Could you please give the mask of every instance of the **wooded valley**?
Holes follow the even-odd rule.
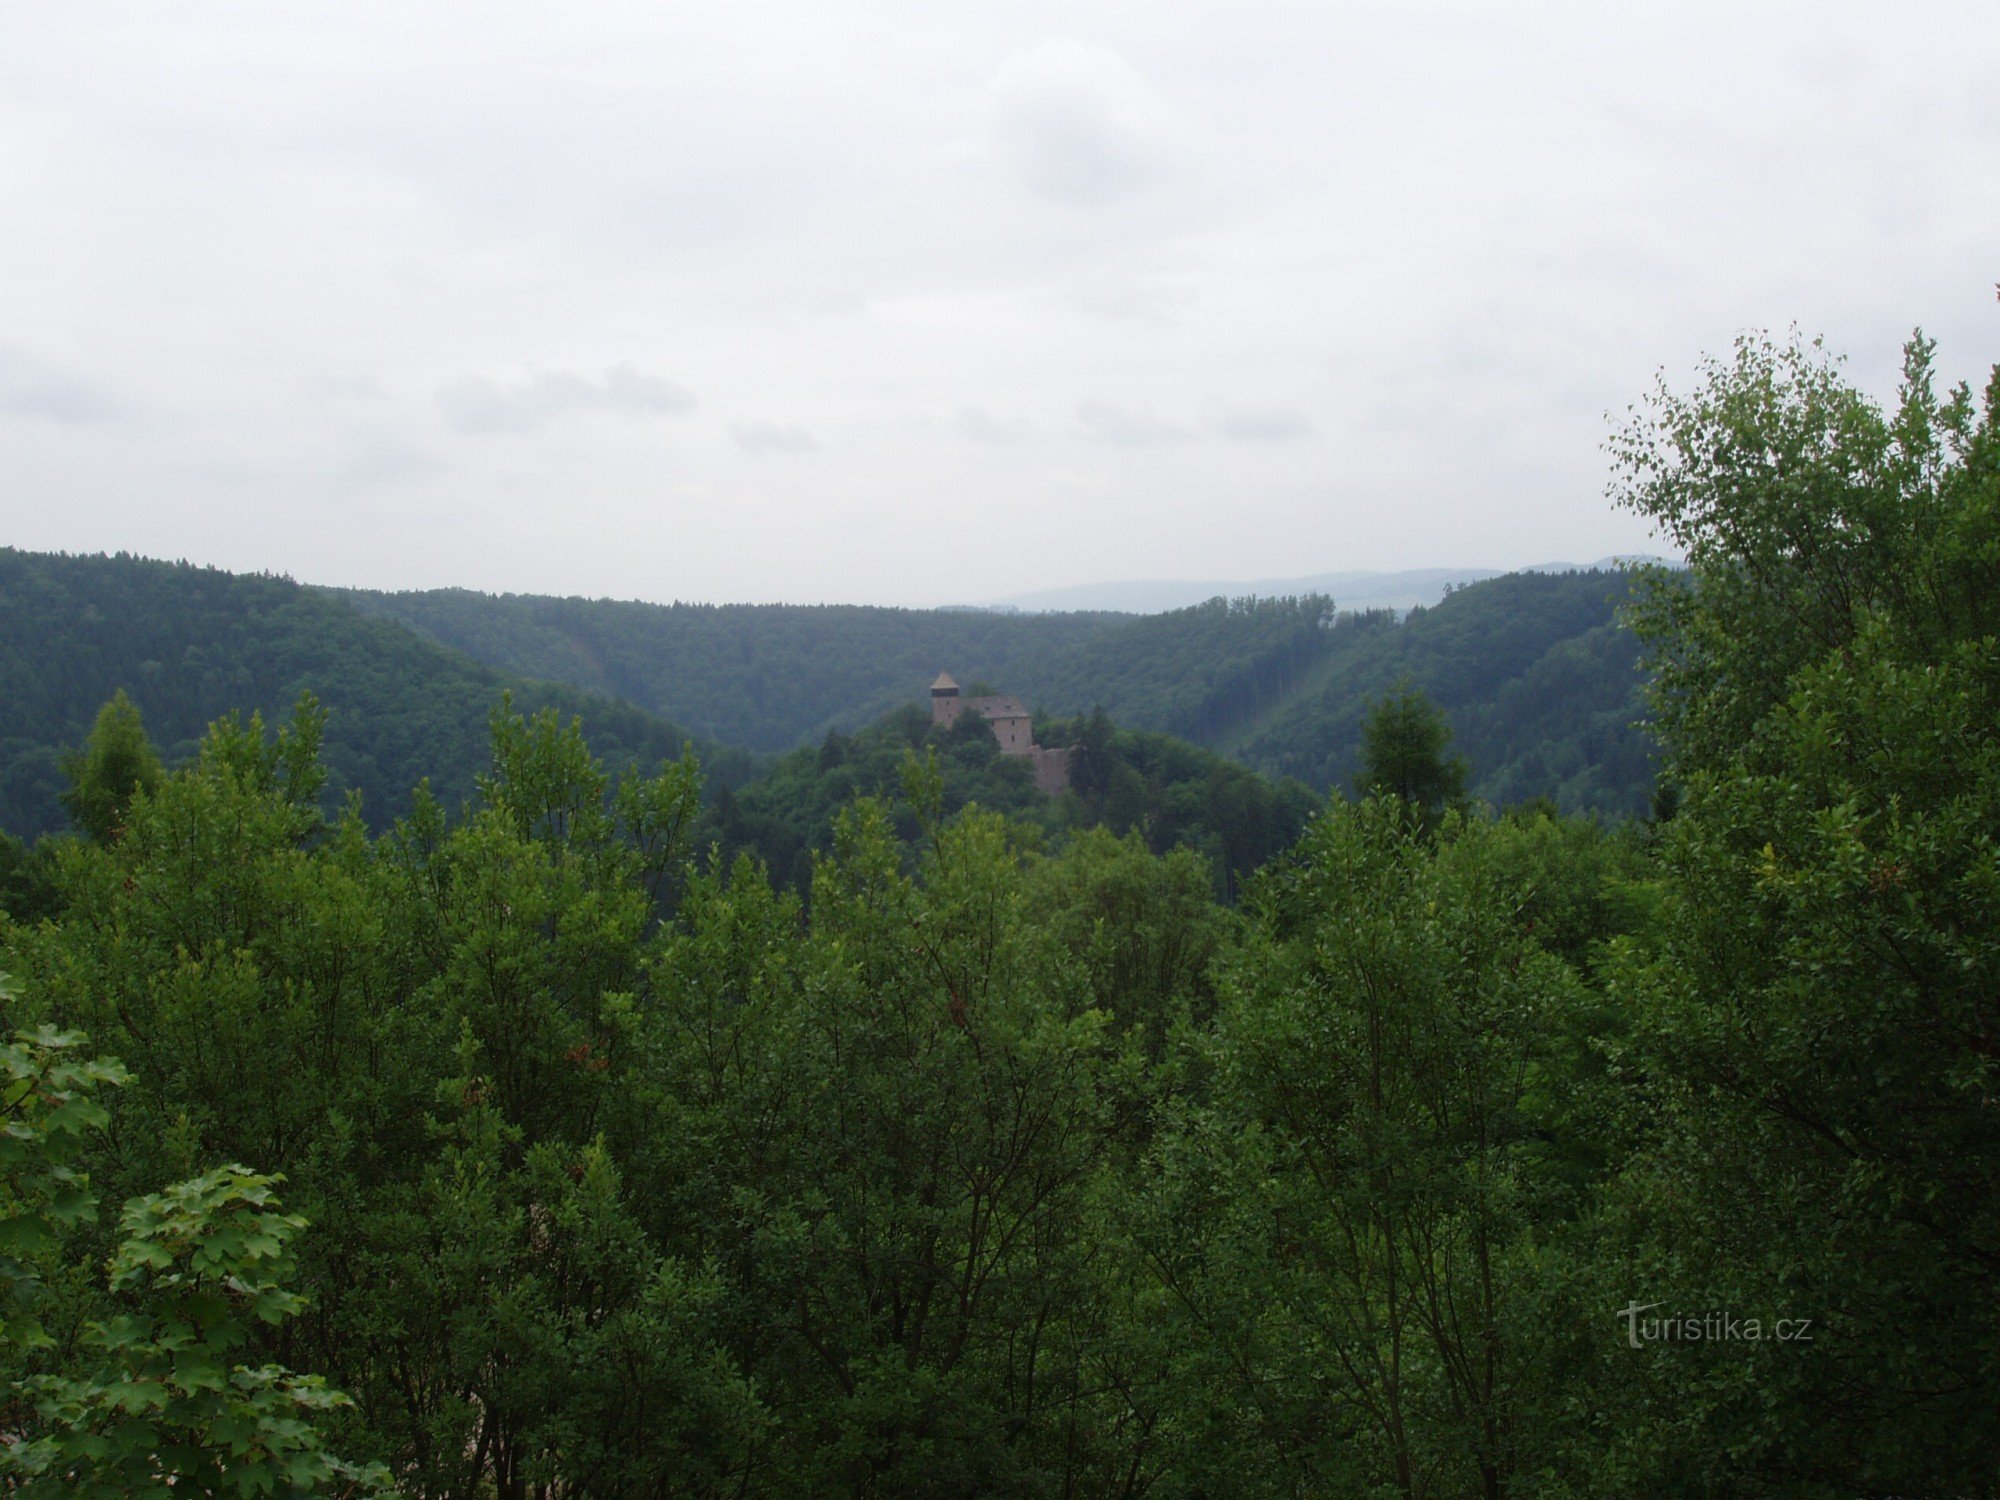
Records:
[[[1127,618],[667,607],[453,595],[349,595],[167,563],[0,553],[0,958],[6,1093],[0,1105],[0,1485],[25,1494],[1522,1496],[1994,1494],[2000,1411],[2000,389],[1936,391],[1919,336],[1895,407],[1880,410],[1812,346],[1750,338],[1620,434],[1618,495],[1689,559],[1687,572],[1513,576],[1471,586],[1402,622],[1286,599]],[[1030,700],[1045,743],[1077,745],[1069,792],[1044,797],[976,721],[941,732],[912,704],[940,665]]]

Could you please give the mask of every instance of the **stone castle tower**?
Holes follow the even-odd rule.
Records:
[[[1043,748],[1034,744],[1031,717],[1017,696],[1010,694],[963,698],[957,684],[947,672],[941,672],[930,688],[933,725],[950,730],[966,712],[979,714],[990,725],[1003,755],[1028,757],[1037,788],[1052,795],[1068,789],[1070,749]]]

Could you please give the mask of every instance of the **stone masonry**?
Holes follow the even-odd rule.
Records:
[[[1048,795],[1056,794],[1068,789],[1070,750],[1040,747],[1033,742],[1031,717],[1017,696],[1009,694],[964,698],[950,674],[941,672],[931,688],[932,724],[949,730],[967,712],[979,714],[990,725],[1003,754],[1028,758],[1036,787]]]

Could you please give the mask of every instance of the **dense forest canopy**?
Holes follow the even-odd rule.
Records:
[[[127,557],[71,557],[0,549],[0,829],[27,840],[64,826],[62,754],[82,742],[102,704],[120,690],[128,695],[167,764],[189,761],[211,722],[229,712],[258,713],[274,724],[306,689],[329,711],[324,757],[330,811],[349,790],[359,791],[371,826],[382,828],[409,809],[411,790],[427,776],[435,793],[453,807],[472,793],[474,776],[485,762],[488,719],[503,690],[525,711],[546,707],[586,717],[597,751],[615,766],[679,757],[688,734],[626,704],[554,683],[529,681],[486,667],[392,623],[364,617],[324,593],[285,579]],[[703,741],[700,751],[710,779],[724,785],[750,773],[752,757]]]
[[[857,729],[911,700],[940,668],[1002,686],[1041,710],[1069,716],[1102,707],[1121,725],[1173,734],[1276,777],[1294,776],[1320,789],[1349,788],[1359,763],[1361,721],[1372,704],[1406,677],[1442,707],[1471,763],[1474,792],[1501,804],[1547,795],[1568,811],[1630,815],[1644,810],[1652,779],[1650,752],[1643,735],[1638,641],[1615,617],[1629,585],[1621,572],[1517,574],[1473,584],[1400,622],[1391,611],[1343,615],[1328,597],[1223,600],[1149,616],[991,613],[834,607],[657,605],[449,591],[344,595],[364,610],[398,620],[496,667],[612,693],[729,744],[779,751]]]
[[[585,715],[593,743],[611,764],[653,763],[695,735],[712,787],[739,785],[757,762],[746,750],[787,749],[862,730],[917,699],[940,666],[995,684],[1062,718],[1103,708],[1122,728],[1172,734],[1274,777],[1349,792],[1360,768],[1361,724],[1374,703],[1408,682],[1437,702],[1468,761],[1471,792],[1502,807],[1546,796],[1563,810],[1629,817],[1646,811],[1652,780],[1636,637],[1613,618],[1628,585],[1618,573],[1519,574],[1471,585],[1410,616],[1337,614],[1327,598],[1222,601],[1156,616],[1046,616],[852,608],[659,606],[446,593],[384,596],[301,588],[288,580],[133,559],[0,553],[0,828],[30,839],[63,826],[61,756],[80,742],[99,705],[121,688],[140,710],[167,764],[185,762],[209,721],[233,708],[275,720],[304,688],[328,707],[329,808],[355,788],[373,828],[401,812],[421,776],[451,804],[467,795],[483,752],[486,713],[504,688],[526,709],[548,704]]]
[[[1468,761],[1471,791],[1503,807],[1541,795],[1568,812],[1625,815],[1643,811],[1653,778],[1652,752],[1639,722],[1645,716],[1640,641],[1615,615],[1630,594],[1627,574],[1587,571],[1561,574],[1519,573],[1471,584],[1394,625],[1387,616],[1358,617],[1354,649],[1330,652],[1297,692],[1272,712],[1228,733],[1218,746],[1271,775],[1292,775],[1320,787],[1350,787],[1361,763],[1363,723],[1377,701],[1409,682],[1440,707]]]
[[[489,594],[453,589],[406,593],[343,592],[363,612],[402,622],[483,662],[513,671],[610,693],[734,746],[770,752],[789,750],[834,730],[851,732],[914,699],[946,666],[967,682],[982,678],[1033,698],[1032,665],[1067,647],[1098,640],[1130,618],[1098,613],[1035,615],[965,609],[922,610],[838,605],[817,606],[673,604]]]
[[[505,677],[390,622],[359,616],[333,596],[281,580],[123,558],[56,558],[0,552],[0,615],[12,628],[1,670],[10,712],[0,750],[0,833],[28,842],[70,820],[83,832],[105,832],[110,814],[78,804],[69,762],[76,755],[143,754],[176,766],[192,760],[209,720],[241,705],[273,725],[298,692],[311,691],[324,716],[322,804],[332,814],[349,791],[361,792],[364,819],[379,832],[407,807],[420,779],[450,808],[469,798],[487,755],[488,719],[505,689],[518,709],[582,713],[590,742],[613,766],[677,759],[685,741],[678,730],[624,704],[555,685]],[[953,810],[975,801],[1056,835],[1101,823],[1123,833],[1138,829],[1158,852],[1187,843],[1208,853],[1226,891],[1296,837],[1313,798],[1301,785],[1282,786],[1164,736],[1099,728],[1102,783],[1091,794],[1051,799],[1035,789],[1023,763],[1000,755],[990,730],[975,716],[954,735],[933,736],[924,713],[909,704],[875,724],[758,768],[749,755],[698,744],[711,806],[698,825],[696,846],[752,853],[799,892],[810,884],[811,852],[829,847],[835,812],[860,791],[883,795],[897,787],[902,751],[934,737],[945,758],[944,794]],[[1068,745],[1085,726],[1044,720],[1043,736]],[[84,752],[75,751],[93,725],[91,695],[115,691]],[[0,886],[22,854],[0,843]]]
[[[810,888],[815,855],[829,851],[839,812],[858,795],[894,799],[912,751],[937,755],[941,809],[951,814],[971,804],[1006,815],[1020,837],[1039,835],[1044,848],[1056,848],[1079,829],[1104,828],[1117,837],[1136,836],[1157,855],[1182,846],[1202,853],[1223,897],[1230,899],[1248,877],[1295,841],[1320,799],[1298,781],[1275,782],[1170,736],[1120,729],[1100,710],[1076,721],[1044,720],[1035,732],[1056,744],[1073,745],[1071,787],[1056,797],[1037,791],[1025,760],[1001,753],[989,726],[972,714],[949,731],[936,728],[925,711],[911,705],[853,736],[830,732],[819,746],[794,751],[758,777],[718,799],[702,826],[702,845],[757,855],[778,881],[804,893]],[[896,824],[906,838],[916,836],[914,815],[906,810]]]
[[[0,1068],[0,1482],[25,1494],[381,1492],[460,1497],[599,1496],[1992,1495],[2000,1419],[2000,631],[2000,388],[1938,392],[1919,336],[1895,407],[1882,411],[1812,347],[1747,338],[1688,394],[1663,388],[1619,437],[1620,495],[1688,554],[1692,576],[1642,575],[1631,608],[1650,666],[1666,786],[1656,820],[1608,825],[1536,804],[1498,813],[1469,800],[1440,708],[1406,685],[1359,725],[1366,797],[1328,796],[1226,905],[1227,826],[1163,849],[1110,810],[1123,794],[1233,773],[1286,816],[1294,793],[1094,715],[1077,725],[1076,800],[1114,825],[1055,827],[970,732],[935,736],[914,712],[797,752],[737,810],[798,834],[804,890],[747,852],[705,851],[695,760],[608,772],[573,720],[503,709],[467,802],[418,795],[387,829],[324,804],[326,716],[304,695],[278,735],[225,717],[177,765],[152,766],[115,699],[62,773],[89,835],[50,840],[45,909],[0,920]],[[946,791],[969,770],[991,806]]]

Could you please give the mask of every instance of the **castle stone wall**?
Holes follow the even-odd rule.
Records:
[[[935,726],[950,730],[967,710],[978,713],[988,723],[1003,754],[1029,758],[1036,786],[1052,796],[1069,788],[1069,750],[1041,748],[1034,743],[1031,717],[1016,695],[1008,694],[961,698],[948,676],[942,674],[932,693],[932,721]]]
[[[1048,795],[1058,795],[1069,788],[1071,750],[1067,748],[1048,748],[1036,747],[1029,751],[1031,769],[1037,789]]]

